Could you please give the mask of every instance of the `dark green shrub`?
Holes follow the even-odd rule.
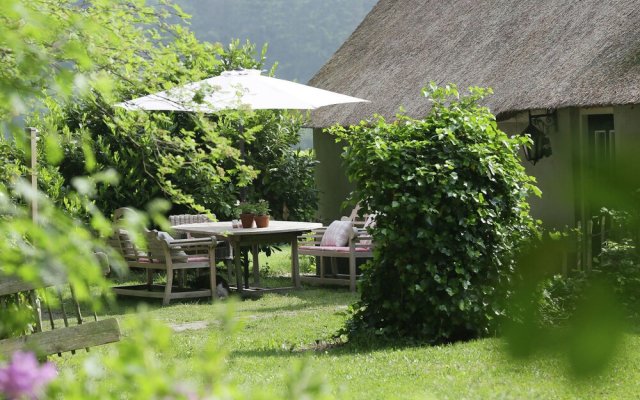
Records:
[[[626,319],[637,323],[640,314],[638,310],[640,303],[640,266],[637,261],[636,251],[632,239],[626,238],[618,242],[610,240],[605,242],[593,270],[589,271],[570,271],[567,276],[556,275],[542,282],[539,295],[539,320],[542,326],[560,326],[566,324],[576,312],[577,305],[584,296],[585,291],[594,281],[604,283],[615,297],[622,312]]]
[[[261,196],[268,200],[271,207],[271,215],[277,219],[286,220],[314,220],[318,203],[317,189],[315,185],[314,170],[317,162],[311,152],[287,150],[267,164],[267,160],[262,161],[263,168],[258,177],[254,182],[253,187],[258,194],[253,196]]]
[[[432,343],[455,341],[491,334],[495,322],[505,315],[506,289],[502,290],[513,276],[513,255],[523,241],[535,232],[536,226],[529,214],[528,195],[538,190],[533,186],[533,178],[526,175],[517,154],[518,148],[528,141],[522,137],[510,138],[498,129],[493,115],[477,103],[488,91],[471,87],[469,96],[460,97],[455,86],[439,88],[432,84],[423,92],[433,106],[425,118],[416,120],[400,114],[395,122],[389,124],[382,117],[347,129],[334,127],[333,132],[348,144],[344,154],[349,178],[355,183],[354,199],[361,201],[365,212],[378,212],[373,236],[376,246],[374,259],[364,270],[361,300],[356,305],[348,328],[354,333],[371,329],[383,334],[415,338]]]
[[[538,301],[539,323],[543,326],[559,326],[567,323],[575,313],[578,304],[584,293],[588,283],[588,276],[583,272],[577,272],[569,276],[556,275],[542,282]]]

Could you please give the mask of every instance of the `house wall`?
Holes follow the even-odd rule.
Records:
[[[549,127],[548,134],[551,143],[552,155],[539,161],[534,165],[522,158],[527,173],[537,178],[537,186],[542,190],[542,197],[530,197],[532,215],[537,219],[541,219],[545,227],[561,229],[566,226],[573,227],[584,217],[584,196],[581,188],[585,159],[584,152],[587,130],[587,119],[589,114],[614,114],[614,123],[616,134],[616,170],[624,172],[625,184],[631,187],[640,187],[640,130],[640,105],[596,108],[578,108],[572,107],[557,110],[555,123]],[[341,204],[347,197],[352,187],[346,179],[341,159],[342,145],[336,144],[334,138],[318,129],[314,129],[314,146],[319,163],[316,174],[317,184],[320,191],[319,212],[324,221],[331,221],[348,212],[341,209]],[[499,128],[511,135],[520,134],[528,125],[528,112],[524,112],[498,123]],[[544,113],[544,110],[532,110],[533,115]]]
[[[640,188],[640,103],[639,105],[621,106],[614,107],[614,123],[616,134],[616,170],[625,184],[633,188]]]
[[[576,204],[573,165],[575,161],[574,150],[572,146],[572,135],[578,122],[578,114],[576,108],[559,109],[556,114],[556,120],[548,126],[546,132],[551,144],[552,154],[538,161],[535,165],[525,159],[523,150],[521,153],[522,162],[527,173],[536,178],[538,188],[542,191],[542,197],[530,196],[529,201],[532,215],[536,218],[542,220],[545,226],[559,229],[565,226],[573,226],[575,222]],[[524,131],[529,122],[529,112],[523,112],[510,119],[498,122],[499,128],[509,135],[516,135]],[[544,114],[546,110],[532,110],[533,115]]]
[[[315,171],[316,184],[319,191],[319,201],[318,214],[320,219],[324,224],[339,219],[344,215],[348,215],[350,211],[342,208],[342,203],[346,200],[353,188],[346,176],[341,156],[344,145],[335,142],[335,137],[321,129],[313,128],[313,144],[316,157],[319,162]]]

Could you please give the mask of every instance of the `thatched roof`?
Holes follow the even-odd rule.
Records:
[[[530,109],[615,105],[640,103],[640,0],[423,0],[380,0],[353,34],[309,82],[313,86],[371,100],[367,103],[326,107],[312,112],[312,126],[323,127],[338,123],[345,125],[356,123],[377,113],[392,118],[402,105],[410,116],[423,116],[428,105],[419,90],[432,80],[440,84],[454,82],[462,89],[473,85],[493,87],[495,94],[485,102],[495,114],[501,114]]]

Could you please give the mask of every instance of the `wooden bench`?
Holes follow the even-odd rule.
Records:
[[[121,334],[118,322],[115,318],[111,318],[99,321],[93,312],[94,321],[86,321],[81,312],[80,306],[71,292],[71,300],[73,304],[68,312],[64,305],[70,301],[62,298],[61,285],[55,286],[37,285],[25,282],[15,277],[0,276],[0,303],[6,302],[10,296],[15,296],[19,293],[25,293],[34,313],[34,322],[31,333],[15,337],[0,340],[0,354],[6,358],[16,351],[21,350],[30,350],[41,356],[71,352],[96,346],[120,341]],[[53,302],[47,301],[50,295],[40,299],[36,290],[43,294],[53,291],[57,301]],[[42,309],[48,313],[49,327],[42,320]],[[60,317],[64,321],[61,326],[56,326],[56,321]],[[72,324],[72,319],[76,320],[77,325]]]
[[[307,275],[301,276],[301,282],[312,284],[327,284],[348,285],[352,292],[356,291],[356,259],[373,258],[373,245],[371,237],[365,229],[358,229],[349,239],[347,246],[321,246],[322,238],[328,227],[323,227],[314,230],[308,234],[299,237],[298,255],[314,256],[319,258],[319,275]],[[336,262],[336,258],[345,258],[349,260],[349,274],[338,274]],[[327,274],[325,267],[325,260],[328,256],[331,260],[331,273]]]
[[[215,258],[216,262],[223,262],[226,268],[228,282],[233,282],[233,252],[231,244],[229,241],[219,241],[215,251]],[[214,222],[206,214],[181,214],[177,215],[169,215],[169,221],[172,227],[179,227],[180,225],[197,223]],[[204,237],[211,237],[211,235],[205,235],[183,234],[177,233],[178,236],[174,235],[174,237],[179,238]]]

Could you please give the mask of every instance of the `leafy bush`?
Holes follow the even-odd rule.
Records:
[[[541,325],[550,326],[562,326],[576,313],[576,306],[584,296],[587,288],[594,282],[604,282],[614,295],[626,319],[637,321],[640,316],[638,309],[640,302],[640,266],[638,262],[635,247],[631,238],[625,238],[618,242],[609,240],[604,243],[602,251],[592,271],[570,271],[567,276],[557,275],[543,281],[541,285],[539,299],[539,317]]]
[[[361,300],[356,305],[348,328],[353,333],[372,329],[382,334],[414,338],[432,343],[455,341],[491,334],[497,320],[504,316],[508,293],[501,289],[513,277],[514,255],[520,244],[536,231],[536,226],[529,214],[528,195],[538,191],[520,163],[517,151],[529,139],[521,137],[510,138],[498,129],[493,114],[477,104],[489,91],[472,87],[468,96],[460,97],[455,86],[438,87],[432,84],[422,91],[433,105],[428,115],[421,120],[399,115],[394,123],[388,123],[382,117],[346,129],[338,127],[331,130],[348,144],[344,154],[349,178],[355,183],[354,199],[360,201],[366,213],[377,212],[376,226],[372,233],[376,246],[373,260],[364,270]]]
[[[521,255],[518,265],[519,276],[510,304],[510,321],[503,327],[510,354],[520,358],[527,358],[538,352],[560,352],[567,360],[572,373],[581,377],[590,377],[600,373],[613,361],[629,327],[629,322],[638,325],[638,291],[640,287],[640,269],[633,239],[637,230],[636,219],[625,216],[623,222],[618,218],[625,214],[616,212],[614,223],[606,224],[608,240],[603,243],[602,251],[596,255],[591,270],[572,263],[572,254],[576,249],[581,232],[577,229],[572,232],[548,232],[532,242]]]
[[[267,164],[265,162],[258,179],[254,183],[255,190],[263,197],[268,200],[271,207],[271,213],[276,219],[287,220],[311,220],[315,218],[318,202],[318,192],[315,186],[314,170],[317,163],[312,152],[306,151],[287,151]]]
[[[579,300],[583,295],[587,286],[588,280],[584,272],[577,272],[569,276],[556,275],[543,281],[540,288],[540,293],[538,302],[539,322],[544,326],[557,326],[562,325],[568,322],[574,314]]]

